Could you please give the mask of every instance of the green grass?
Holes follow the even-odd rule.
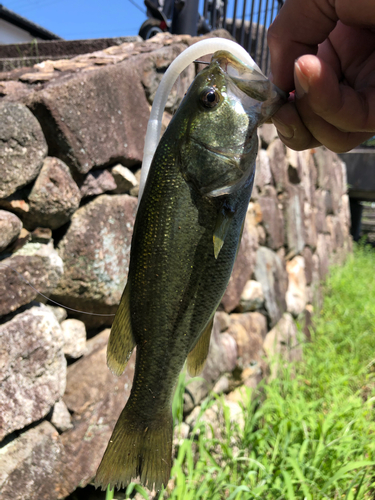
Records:
[[[199,420],[191,437],[180,446],[172,471],[174,486],[159,497],[171,500],[248,500],[341,499],[346,500],[373,499],[375,495],[375,298],[375,252],[358,246],[344,267],[334,269],[325,286],[324,307],[312,333],[312,342],[304,345],[303,361],[291,367],[283,368],[279,375],[254,396],[249,392],[243,406],[245,425],[243,429],[230,421],[228,409],[223,405],[223,426],[220,439],[212,438],[206,423]],[[202,406],[202,412],[217,400],[208,400]]]

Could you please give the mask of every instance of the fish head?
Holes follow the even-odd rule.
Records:
[[[252,182],[258,145],[257,127],[272,116],[285,100],[285,96],[261,73],[247,66],[226,51],[220,51],[214,54],[210,64],[198,74],[190,88],[181,106],[181,114],[185,122],[185,132],[181,144],[181,167],[183,175],[202,195],[213,197],[233,193],[247,183]]]

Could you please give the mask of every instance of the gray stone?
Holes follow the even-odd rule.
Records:
[[[252,275],[256,258],[256,251],[258,247],[258,236],[256,228],[246,218],[243,233],[237,256],[229,282],[225,293],[222,299],[221,303],[225,311],[229,312],[235,309],[239,305],[242,292],[245,285]]]
[[[271,367],[271,379],[276,377],[281,362],[294,362],[302,359],[302,348],[299,341],[297,328],[292,317],[289,313],[284,313],[282,317],[272,330],[269,331],[264,341],[263,347],[270,361]]]
[[[319,233],[318,237],[317,246],[316,252],[319,258],[319,272],[320,280],[324,280],[329,272],[329,257],[325,235]]]
[[[328,191],[320,189],[317,189],[314,194],[314,207],[315,217],[316,229],[318,233],[323,233],[327,231],[326,222],[326,217],[327,213],[332,213],[330,201],[330,195]]]
[[[12,243],[17,239],[21,231],[22,227],[22,223],[20,219],[16,215],[4,210],[0,210],[0,253],[4,250]]]
[[[60,432],[64,432],[72,428],[73,426],[71,419],[71,416],[68,409],[62,399],[61,401],[56,402],[53,408],[51,419],[51,422],[56,429]]]
[[[286,147],[286,160],[288,164],[288,170],[287,170],[289,182],[293,184],[298,184],[301,182],[302,174],[302,170],[301,159],[297,151],[292,150]]]
[[[275,126],[271,123],[264,123],[258,130],[258,134],[260,138],[262,143],[262,147],[267,148],[272,141],[278,138],[277,130]]]
[[[303,257],[305,262],[305,273],[306,285],[310,285],[312,280],[312,270],[313,266],[312,259],[312,252],[310,248],[306,246],[303,251],[302,254]]]
[[[265,246],[266,244],[266,233],[264,227],[261,225],[256,226],[256,227],[258,235],[258,240],[259,246]]]
[[[303,196],[302,186],[289,185],[283,194],[284,217],[285,223],[285,236],[287,247],[287,253],[289,257],[301,253],[305,245],[304,211]]]
[[[60,324],[63,321],[67,318],[67,311],[65,308],[57,306],[54,306],[47,304],[46,307],[53,312],[53,313]]]
[[[48,157],[44,161],[43,166],[39,174],[28,198],[29,206],[29,211],[24,219],[28,229],[33,229],[38,226],[48,227],[52,229],[56,229],[68,222],[73,214],[79,206],[81,198],[81,194],[77,185],[73,179],[69,169],[62,161],[56,158]]]
[[[90,196],[96,196],[104,193],[110,191],[114,191],[116,188],[116,183],[114,178],[110,171],[106,170],[95,170],[88,173],[84,180],[83,184],[81,185],[80,190],[82,198]]]
[[[47,296],[49,296],[56,287],[63,273],[63,265],[62,261],[53,247],[52,243],[45,245],[38,243],[28,243],[10,257],[1,261],[0,266],[1,271],[0,276],[0,293],[2,300],[0,303],[0,316],[4,315],[17,310],[20,307],[29,303],[33,300],[38,297],[38,291]]]
[[[265,299],[265,304],[269,317],[270,326],[273,327],[281,317],[286,310],[286,305],[285,296],[288,284],[288,280],[285,265],[276,253],[266,247],[258,247],[255,271],[255,279],[261,283]]]
[[[303,256],[297,256],[286,263],[286,268],[288,275],[288,288],[286,296],[287,311],[296,317],[304,311],[307,300],[305,266],[305,262]]]
[[[85,353],[86,345],[86,328],[84,323],[80,320],[71,318],[66,320],[62,321],[61,326],[64,342],[64,355],[68,358],[76,359],[80,357]]]
[[[127,195],[101,195],[79,209],[73,215],[71,225],[59,245],[58,250],[66,270],[53,296],[54,300],[67,306],[87,312],[92,312],[102,314],[113,314],[116,310],[126,282],[129,262],[131,239],[134,224],[137,200]],[[113,317],[102,317],[74,314],[88,326],[99,326],[103,324],[111,324]]]
[[[339,216],[327,216],[326,221],[328,230],[330,235],[331,243],[331,249],[336,252],[340,252],[343,247],[344,243],[344,236],[340,222]]]
[[[312,278],[310,288],[310,293],[311,297],[309,299],[313,306],[317,311],[320,311],[322,306],[322,293],[321,288],[320,265],[320,258],[316,252],[312,257]]]
[[[335,215],[339,211],[342,194],[346,192],[346,186],[343,186],[344,177],[342,170],[342,162],[338,156],[325,148],[318,148],[315,150],[314,157],[317,165],[318,175],[318,184],[321,188],[329,191],[330,192],[332,207],[332,211]]]
[[[316,212],[309,202],[305,201],[304,204],[304,226],[305,242],[310,248],[314,249],[316,248],[317,240],[316,216]]]
[[[5,198],[12,194],[19,188],[31,182],[37,175],[42,166],[42,162],[47,153],[47,144],[43,135],[42,130],[37,120],[26,106],[18,103],[6,102],[0,103],[0,167],[2,175],[0,181],[0,198]]]
[[[253,280],[249,280],[246,284],[242,292],[240,300],[239,311],[242,312],[256,311],[257,309],[261,309],[264,305],[264,296],[261,284],[258,282]]]
[[[301,167],[301,183],[303,187],[304,193],[304,198],[309,204],[313,205],[314,195],[315,189],[317,181],[317,170],[314,161],[312,150],[308,150],[304,151],[298,151],[298,157]]]
[[[116,186],[114,193],[121,194],[128,193],[134,188],[138,187],[139,183],[137,179],[133,173],[127,168],[120,164],[112,168],[111,172],[113,176]]]
[[[267,186],[264,191],[263,195],[258,200],[262,213],[263,226],[266,233],[266,246],[270,247],[271,249],[276,250],[284,244],[284,220],[282,212],[279,207],[279,204],[275,188],[272,186]]]
[[[256,169],[255,173],[254,186],[258,187],[261,191],[266,185],[272,184],[272,175],[270,167],[270,161],[266,151],[263,149],[259,149],[256,161]]]
[[[0,496],[2,500],[47,500],[62,499],[70,493],[64,486],[62,465],[64,461],[64,450],[57,431],[49,422],[45,421],[35,427],[30,429],[1,448],[0,453]]]
[[[282,142],[278,138],[269,145],[267,149],[267,153],[269,157],[271,170],[274,182],[277,192],[283,191],[285,187],[288,183],[287,171],[288,167],[288,163],[286,159],[286,148]]]
[[[0,440],[8,434],[42,418],[47,414],[56,401],[60,399],[64,392],[66,379],[66,363],[63,353],[63,342],[61,328],[54,315],[46,307],[34,307],[16,316],[11,320],[0,325],[0,436]]]

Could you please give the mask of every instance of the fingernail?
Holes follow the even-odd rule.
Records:
[[[272,118],[272,120],[278,131],[285,139],[289,140],[293,138],[294,136],[294,131],[293,127],[287,125],[282,122],[276,118]]]
[[[308,92],[309,88],[309,81],[307,76],[302,72],[301,68],[298,63],[297,61],[294,66],[294,76],[296,91],[296,98],[298,99],[302,97]]]

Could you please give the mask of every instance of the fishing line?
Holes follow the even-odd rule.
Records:
[[[112,317],[116,315],[114,314],[104,314],[87,312],[79,310],[74,309],[59,303],[48,297],[41,292],[36,289],[29,281],[20,274],[17,270],[10,266],[6,264],[0,262],[0,266],[2,266],[10,269],[16,273],[22,281],[23,281],[28,285],[38,294],[44,298],[48,301],[53,303],[54,304],[64,308],[71,311],[83,314],[102,317]]]

